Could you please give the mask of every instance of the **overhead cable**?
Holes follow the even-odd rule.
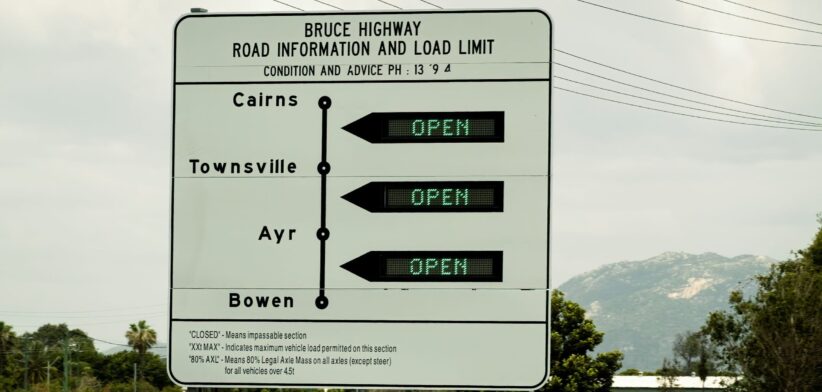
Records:
[[[275,2],[289,7],[300,11],[304,11],[306,10],[297,7],[286,2],[278,0],[272,0]]]
[[[443,9],[444,8],[440,6],[429,1],[423,0],[418,0],[424,3],[432,6],[439,9]]]
[[[755,10],[761,12],[785,18],[815,25],[822,26],[822,23],[815,22],[786,15],[773,12],[758,8],[748,5],[733,1],[729,0],[723,0],[723,1],[739,6]]]
[[[777,40],[747,36],[702,28],[673,22],[646,16],[618,9],[595,3],[584,0],[577,0],[577,1],[594,6],[615,12],[640,18],[666,24],[699,31],[740,38],[758,41],[768,42],[810,47],[818,47],[822,48],[822,44],[816,44],[787,41]]]
[[[62,314],[77,314],[113,312],[121,312],[133,311],[137,309],[146,309],[150,308],[163,307],[167,304],[156,304],[154,305],[150,305],[126,308],[114,308],[93,310],[83,311],[8,311],[4,310],[0,311],[0,314],[41,314],[45,315]]]
[[[757,22],[770,25],[791,29],[800,31],[813,33],[818,34],[822,34],[820,31],[804,29],[780,24],[762,20],[748,17],[716,9],[693,3],[683,0],[675,0],[675,1],[688,5],[704,9],[710,11],[734,17]]]
[[[105,343],[111,345],[126,347],[133,347],[131,346],[126,344],[122,344],[110,342],[102,339],[98,339],[93,337],[88,336],[89,338],[89,339],[100,342]]]
[[[131,348],[132,346],[127,344],[123,344],[115,343],[101,339],[95,338],[90,336],[86,336],[92,340],[97,341],[111,345],[118,346],[127,347]],[[167,348],[167,346],[153,346],[150,348],[158,348],[156,349],[163,348]]]
[[[671,111],[640,105],[625,102],[621,101],[584,93],[560,87],[554,87],[555,89],[572,93],[588,97],[615,103],[649,110],[667,113],[682,116],[721,122],[752,126],[777,129],[796,130],[816,132],[822,132],[822,130],[817,129],[801,128],[775,126],[749,123],[713,118]]]
[[[817,126],[822,124],[802,121],[772,116],[765,115],[757,113],[749,112],[703,102],[674,95],[620,81],[590,72],[566,65],[553,61],[552,64],[569,69],[605,80],[630,87],[649,92],[668,97],[678,99],[689,102],[739,113],[754,115],[756,116],[791,122],[800,125]]]
[[[390,6],[394,8],[402,10],[402,8],[400,7],[383,0],[378,0],[379,2]]]
[[[559,76],[554,76],[555,79],[564,80],[573,83],[601,90],[630,97],[677,107],[705,112],[715,114],[751,120],[776,123],[794,125],[799,125],[795,123],[783,121],[763,119],[753,117],[736,115],[689,106],[685,105],[681,105],[673,103],[644,97],[623,92],[577,81]]]
[[[339,10],[343,11],[343,9],[339,7],[329,3],[319,0],[313,0],[316,2],[336,9]]]
[[[584,61],[626,74],[682,90],[726,101],[744,105],[773,111],[782,113],[811,118],[822,119],[822,117],[794,112],[753,104],[700,91],[674,84],[657,79],[645,76],[622,69],[596,61],[568,52],[558,49],[553,49],[559,52]]]
[[[64,315],[57,316],[62,319],[101,319],[124,318],[132,319],[133,318],[142,317],[157,316],[167,314],[166,310],[157,312],[150,312],[114,314],[98,314],[80,315],[76,314]],[[52,318],[56,316],[52,314],[3,314],[6,316],[11,316],[29,319],[35,319]]]

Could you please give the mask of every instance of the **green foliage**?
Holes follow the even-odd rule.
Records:
[[[145,320],[141,320],[135,324],[131,324],[125,335],[128,340],[128,344],[133,347],[133,349],[139,353],[144,353],[154,345],[156,344],[156,331],[147,324]]]
[[[12,326],[0,321],[0,390],[10,390],[14,384],[14,380],[19,372],[16,360],[20,342],[16,334],[12,329]]]
[[[63,365],[63,351],[67,343],[69,348],[72,374],[77,375],[90,375],[94,368],[98,367],[103,357],[95,348],[93,340],[83,331],[79,329],[69,329],[65,323],[59,324],[45,324],[32,333],[27,333],[22,336],[27,351],[31,352],[33,360],[37,361],[38,368],[42,370],[42,374],[36,374],[38,380],[44,380],[46,363],[56,360],[52,366],[62,373]],[[54,377],[54,371],[51,376]]]
[[[138,373],[140,374],[140,378],[144,378],[145,356],[148,349],[155,345],[157,340],[156,331],[147,324],[145,320],[141,320],[135,324],[130,324],[129,330],[126,331],[125,336],[128,340],[128,344],[139,354],[139,360]]]
[[[730,297],[732,312],[715,312],[710,314],[703,330],[718,347],[725,370],[739,372],[743,376],[732,389],[754,392],[765,391],[822,391],[822,305],[822,227],[808,248],[797,253],[797,258],[771,266],[770,273],[757,276],[758,292],[751,298],[746,298],[739,292],[732,293]]]
[[[655,372],[660,385],[658,390],[662,391],[675,392],[679,385],[676,383],[676,378],[680,371],[676,368],[676,364],[666,358],[663,361],[662,367]]]
[[[112,383],[107,385],[105,391],[110,392],[133,392],[134,388],[133,384],[130,380],[130,382],[122,382]],[[154,386],[150,383],[145,380],[137,380],[137,392],[158,392],[159,390]]]
[[[176,387],[167,376],[165,363],[158,355],[148,352],[128,351],[106,356],[98,352],[94,346],[93,341],[84,331],[77,329],[69,329],[66,324],[46,324],[34,331],[17,336],[9,325],[0,321],[0,391],[43,392],[62,390],[64,358],[68,357],[70,388],[72,392],[132,391],[133,373],[133,364],[142,362],[143,378],[138,386],[138,391],[157,392],[162,388],[162,392],[181,392],[180,388]],[[146,336],[151,336],[145,349],[156,343],[156,333],[142,321],[140,327]],[[45,382],[50,377],[50,385]]]
[[[101,380],[106,383],[126,382],[129,383],[133,380],[134,364],[140,362],[141,358],[138,352],[131,351],[123,351],[107,356],[102,367],[98,369],[97,373]],[[144,355],[143,360],[143,379],[150,384],[160,388],[174,385],[167,376],[165,364],[161,358],[157,355],[149,352]]]
[[[683,334],[677,334],[673,346],[674,359],[670,364],[671,368],[679,375],[688,376],[695,373],[704,382],[708,375],[716,373],[716,354],[715,349],[706,335],[701,332],[696,332],[688,331]]]
[[[641,371],[635,368],[629,368],[618,373],[618,375],[625,376],[637,376],[645,374]]]
[[[585,318],[585,311],[576,303],[565,300],[562,292],[554,289],[551,299],[551,363],[550,378],[543,389],[547,391],[561,391],[565,392],[588,391],[594,392],[610,390],[613,375],[621,366],[622,354],[617,351],[602,353],[593,358],[588,355],[596,346],[602,342],[603,334],[597,331],[592,321]]]

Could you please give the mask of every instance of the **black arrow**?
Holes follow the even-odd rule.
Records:
[[[504,142],[504,111],[489,111],[487,112],[405,112],[371,113],[343,127],[347,131],[371,143],[459,143]]]
[[[445,250],[443,251],[372,251],[364,254],[340,266],[358,276],[370,282],[502,282],[503,251],[457,251]]]
[[[371,182],[341,197],[367,211],[380,213],[385,212],[503,212],[504,183],[500,181],[426,181],[424,182]]]

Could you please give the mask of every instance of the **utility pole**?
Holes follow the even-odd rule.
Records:
[[[68,336],[64,337],[63,368],[64,373],[63,388],[63,392],[69,392],[69,386],[68,388],[69,379],[69,375],[68,371],[69,367],[69,341]]]
[[[29,384],[28,379],[29,371],[28,366],[29,352],[29,348],[27,347],[25,348],[24,349],[24,366],[25,370],[24,375],[24,390],[27,391],[29,390]]]
[[[133,364],[133,392],[137,392],[137,366],[136,362],[134,363]]]
[[[54,360],[50,361],[47,360],[47,391],[51,392],[50,391],[50,370],[53,365],[59,358],[55,358]]]
[[[46,387],[47,385],[47,391],[51,392],[50,391],[50,370],[52,366],[59,358],[55,358],[54,360],[50,361],[48,360],[48,356],[46,356],[46,360],[47,366],[46,365],[47,375],[47,382]],[[47,345],[44,349],[44,353],[47,354],[48,352],[48,347]]]

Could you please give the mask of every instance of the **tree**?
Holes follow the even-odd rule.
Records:
[[[618,373],[618,375],[625,376],[642,376],[644,373],[638,369],[634,368],[629,368]]]
[[[663,359],[662,367],[655,372],[657,375],[657,380],[659,384],[658,390],[668,392],[673,392],[680,386],[677,382],[677,376],[680,371],[676,368],[676,364],[666,358]]]
[[[703,330],[717,346],[723,364],[727,370],[739,372],[742,376],[734,385],[735,390],[756,392],[763,391],[801,392],[822,390],[822,295],[822,229],[821,227],[808,249],[797,252],[793,259],[773,265],[768,273],[755,277],[758,284],[757,293],[751,298],[744,298],[741,292],[736,291],[730,294],[731,311],[710,313]]]
[[[684,334],[677,334],[672,349],[674,355],[674,359],[670,365],[680,375],[686,375],[697,374],[704,383],[709,373],[714,373],[716,369],[714,350],[710,343],[710,340],[701,332],[686,331]]]
[[[156,344],[157,338],[156,331],[147,324],[145,320],[141,320],[135,324],[130,324],[130,327],[124,336],[128,339],[128,343],[139,355],[139,373],[142,379],[145,360],[146,351]]]
[[[72,384],[76,383],[75,376],[90,375],[94,369],[99,366],[102,356],[95,348],[93,340],[82,329],[71,329],[64,323],[59,324],[45,324],[39,327],[35,332],[26,333],[21,337],[30,356],[29,379],[35,382],[44,381],[49,374],[53,380],[64,377],[63,369],[68,368]],[[64,367],[64,352],[68,348],[68,366]]]
[[[604,334],[596,330],[592,321],[585,318],[585,311],[576,303],[565,300],[562,292],[554,290],[551,297],[551,362],[550,379],[542,389],[548,391],[567,392],[588,391],[592,392],[609,391],[614,374],[621,366],[622,354],[617,351],[602,353],[598,354],[594,359],[587,354],[602,342]]]
[[[133,379],[133,364],[140,361],[139,353],[135,351],[122,351],[105,357],[104,364],[100,368],[96,369],[96,374],[103,383],[125,383],[130,385]],[[148,351],[144,356],[143,373],[144,381],[158,388],[174,385],[167,375],[166,366],[163,360],[157,355]]]
[[[14,384],[15,375],[17,371],[17,367],[14,360],[19,344],[19,340],[13,330],[12,332],[12,326],[4,322],[0,321],[0,390],[10,390]]]

